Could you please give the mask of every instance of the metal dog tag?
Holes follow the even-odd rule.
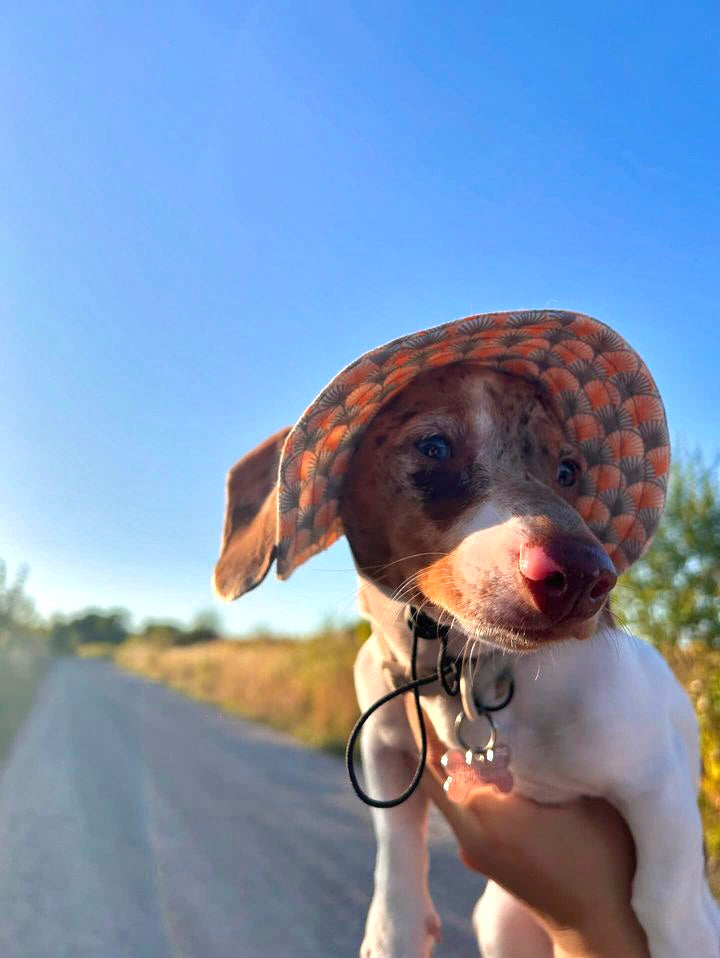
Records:
[[[471,789],[482,785],[493,785],[499,792],[506,793],[511,792],[513,785],[512,774],[509,769],[510,749],[503,745],[498,745],[484,753],[473,753],[470,749],[464,753],[457,749],[451,749],[441,758],[441,763],[448,776],[444,784],[444,789],[449,799],[455,803],[462,803]]]

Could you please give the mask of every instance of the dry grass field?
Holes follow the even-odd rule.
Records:
[[[352,677],[352,665],[357,651],[368,632],[363,624],[356,629],[334,630],[305,640],[269,638],[234,641],[220,640],[187,647],[160,648],[138,640],[130,640],[117,649],[115,657],[118,664],[235,714],[284,730],[309,744],[340,752],[358,713]],[[695,704],[700,721],[705,772],[701,798],[711,874],[716,893],[720,892],[720,653],[698,646],[683,650],[672,650],[667,658]]]

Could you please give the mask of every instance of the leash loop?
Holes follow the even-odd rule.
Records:
[[[427,733],[420,698],[419,689],[423,686],[435,682],[438,676],[434,673],[422,679],[417,678],[417,653],[419,634],[417,627],[413,625],[413,634],[411,660],[412,681],[389,692],[377,701],[359,717],[353,728],[348,741],[345,754],[347,771],[353,788],[358,797],[366,804],[375,808],[389,808],[398,806],[408,799],[416,790],[425,769],[427,758]],[[398,797],[386,800],[376,799],[370,796],[361,785],[356,774],[354,764],[354,752],[356,743],[367,720],[381,707],[399,696],[412,691],[421,737],[421,743],[419,760],[410,783]]]

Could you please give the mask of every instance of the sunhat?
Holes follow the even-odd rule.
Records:
[[[277,575],[282,579],[313,555],[325,549],[343,534],[338,502],[347,466],[371,419],[394,396],[422,372],[455,363],[472,362],[540,384],[553,404],[570,442],[576,444],[586,461],[575,507],[606,550],[619,573],[644,553],[657,527],[665,501],[670,455],[666,417],[659,392],[644,362],[619,334],[598,320],[582,314],[553,310],[477,314],[399,338],[364,354],[339,373],[317,397],[286,437],[279,466],[277,544]]]

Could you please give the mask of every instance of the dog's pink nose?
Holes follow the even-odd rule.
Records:
[[[568,537],[558,537],[543,545],[526,543],[521,547],[519,562],[520,572],[538,610],[555,621],[570,617],[588,618],[600,609],[618,579],[613,565],[603,548]]]

